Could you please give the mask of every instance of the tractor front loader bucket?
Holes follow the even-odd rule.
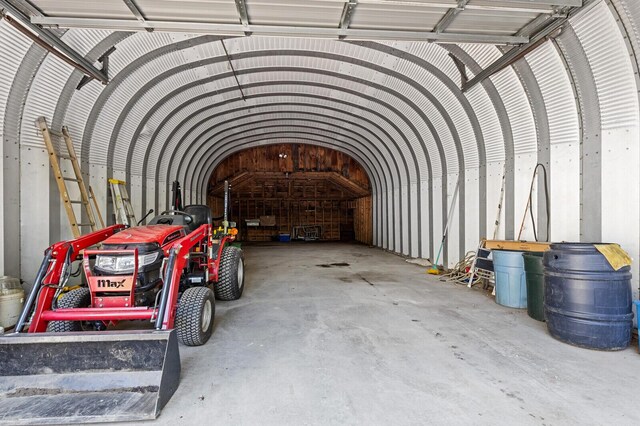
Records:
[[[64,424],[98,422],[135,421],[155,419],[178,387],[180,374],[180,359],[175,331],[144,330],[146,331],[107,332],[39,333],[15,334],[0,338],[0,424],[20,425],[25,424]]]

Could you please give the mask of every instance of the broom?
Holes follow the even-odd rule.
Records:
[[[455,205],[458,193],[459,185],[459,180],[458,178],[454,191],[451,204],[449,210],[447,221],[443,234],[441,243],[436,259],[435,263],[427,271],[428,274],[435,275],[439,275],[441,272],[438,266],[439,259],[445,242],[453,214],[453,210]]]

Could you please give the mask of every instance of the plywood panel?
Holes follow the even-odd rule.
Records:
[[[365,244],[371,245],[373,240],[373,228],[372,205],[372,196],[367,196],[355,200],[354,224],[355,236],[356,240]]]

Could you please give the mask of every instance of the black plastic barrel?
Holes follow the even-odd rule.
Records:
[[[595,248],[594,244],[582,243],[551,244],[550,249],[544,255],[544,312],[549,332],[554,338],[573,345],[592,349],[607,350],[622,350],[630,345],[633,314],[631,306],[632,302],[631,279],[630,266],[615,271],[603,255]]]
[[[525,274],[526,274],[527,304],[528,315],[532,318],[539,321],[544,321],[544,276],[543,253],[539,252],[527,252],[523,253]]]

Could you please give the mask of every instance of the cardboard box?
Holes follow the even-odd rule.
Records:
[[[260,225],[263,226],[275,226],[276,224],[276,217],[273,215],[268,215],[264,216],[260,216],[259,221],[260,219]]]

